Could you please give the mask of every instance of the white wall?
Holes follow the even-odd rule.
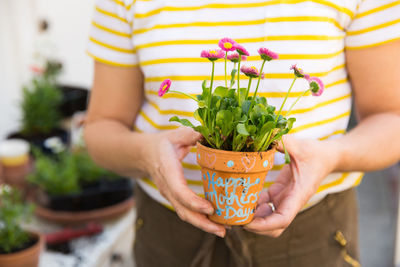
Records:
[[[33,60],[34,45],[38,43],[37,28],[38,20],[44,18],[49,22],[49,29],[47,36],[55,51],[55,56],[63,62],[64,71],[60,78],[60,83],[90,87],[92,79],[92,60],[86,55],[85,51],[94,3],[94,0],[0,0],[0,140],[4,138],[10,131],[17,130],[19,126],[20,114],[18,106],[21,96],[21,87],[28,82],[30,78],[29,66]]]

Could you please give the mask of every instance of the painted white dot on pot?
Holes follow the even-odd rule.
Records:
[[[265,160],[263,163],[263,167],[266,168],[268,165],[268,160]]]
[[[231,160],[227,162],[227,166],[229,167],[233,167],[234,166],[234,162]]]

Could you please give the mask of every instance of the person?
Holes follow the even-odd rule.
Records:
[[[362,172],[377,170],[398,162],[400,155],[400,1],[387,0],[311,1],[296,0],[278,1],[245,0],[234,1],[97,0],[87,53],[95,59],[94,81],[85,129],[85,140],[92,156],[98,164],[124,175],[135,178],[138,184],[135,253],[136,266],[358,266],[357,206],[354,188],[361,182]],[[260,87],[259,95],[267,97],[269,105],[279,106],[290,83],[290,65],[296,63],[306,72],[321,78],[325,84],[325,92],[319,97],[303,97],[292,113],[297,120],[291,132],[284,140],[292,162],[285,166],[283,154],[277,152],[274,169],[266,176],[265,191],[261,197],[255,219],[246,226],[229,228],[212,222],[206,216],[214,212],[211,205],[203,196],[199,167],[196,163],[194,146],[200,137],[198,133],[169,122],[169,118],[176,115],[192,120],[195,103],[170,92],[162,99],[157,96],[159,84],[166,78],[172,79],[176,90],[192,94],[201,93],[201,81],[207,78],[211,67],[206,60],[199,57],[201,50],[216,48],[219,39],[229,37],[243,45],[254,55],[258,47],[266,47],[279,54],[280,58],[266,65],[267,74]],[[353,101],[359,123],[355,128],[346,133]],[[306,81],[297,81],[287,103],[293,102],[296,96],[305,89]],[[224,77],[223,63],[217,63],[215,81],[222,86]],[[256,58],[250,56],[244,65],[256,64]],[[262,203],[273,203],[276,210],[272,210]]]

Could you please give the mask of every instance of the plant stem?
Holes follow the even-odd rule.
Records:
[[[254,78],[250,77],[249,80],[248,86],[246,94],[245,100],[247,100],[249,93],[251,85],[252,79]]]
[[[275,122],[276,124],[278,120],[283,107],[286,102],[286,101],[295,82],[297,78],[297,76],[295,76],[291,85],[289,89],[281,106],[276,116]],[[269,145],[273,129],[269,133],[267,138],[265,142],[261,147],[262,148],[266,147],[267,143]]]
[[[259,77],[255,91],[254,95],[253,96],[252,100],[255,100],[258,90],[262,74],[263,69],[266,62],[266,60],[264,60],[261,67],[259,75]]]
[[[259,77],[255,91],[254,96],[253,94],[251,105],[249,109],[249,113],[250,115],[250,110],[251,112],[253,105],[254,107],[256,97],[258,90],[260,82],[263,69],[266,62],[266,60],[263,61],[260,71],[259,76]]]
[[[282,104],[277,114],[277,116],[275,122],[277,122],[280,114],[283,108],[284,104],[285,104],[288,97],[292,88],[293,88],[293,86],[297,78],[297,76],[295,76],[291,85],[288,91]]]
[[[240,96],[240,66],[241,60],[241,56],[239,53],[238,69],[237,75],[238,93],[238,99],[239,107],[241,107]]]
[[[197,102],[199,101],[194,97],[193,96],[183,92],[173,90],[169,90],[169,92],[177,93],[183,95],[192,99]]]
[[[236,62],[234,62],[234,65],[232,71],[235,69],[236,69]],[[230,83],[229,88],[230,90],[233,84],[231,83]]]
[[[210,89],[209,87],[210,92],[208,101],[209,107],[209,109],[211,109],[212,95],[212,91],[214,76],[215,67],[215,63],[216,62],[212,61],[212,72],[211,76]]]
[[[296,99],[296,100],[291,106],[288,111],[287,111],[285,115],[286,117],[289,116],[290,113],[292,109],[295,105],[300,99],[302,97],[308,92],[312,90],[310,89],[306,90]]]
[[[225,57],[225,87],[227,87],[227,52],[226,50]]]

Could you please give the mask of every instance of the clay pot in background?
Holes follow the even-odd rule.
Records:
[[[268,172],[273,166],[274,156],[276,149],[274,148],[265,152],[236,152],[213,149],[197,143],[197,161],[201,167],[202,178],[205,194],[205,198],[211,202],[215,210],[214,214],[208,217],[213,221],[221,224],[230,225],[243,225],[252,221],[259,196],[264,184],[265,179]]]
[[[30,246],[23,250],[12,253],[6,254],[0,254],[0,266],[9,267],[37,267],[39,263],[39,257],[44,245],[44,238],[41,234],[30,232],[35,242]]]

